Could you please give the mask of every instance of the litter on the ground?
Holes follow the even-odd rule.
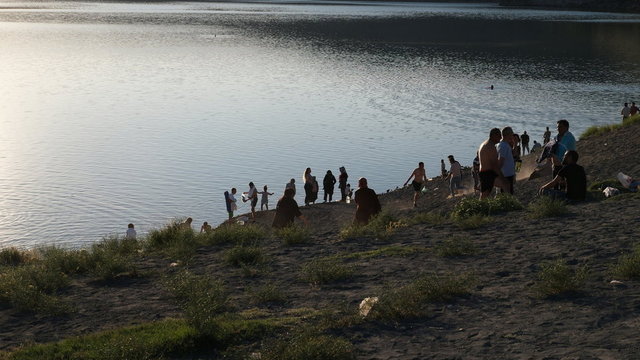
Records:
[[[606,187],[603,191],[604,195],[608,198],[620,194],[620,192],[617,188],[611,187]]]
[[[366,297],[366,298],[362,300],[359,306],[359,313],[362,317],[366,317],[368,315],[372,308],[374,304],[375,304],[379,301],[379,297]]]

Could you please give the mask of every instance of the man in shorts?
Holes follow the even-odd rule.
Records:
[[[412,186],[414,190],[413,203],[413,207],[417,207],[417,199],[419,198],[421,190],[423,186],[427,180],[426,173],[423,162],[419,162],[419,167],[414,170],[403,186],[406,186],[413,177]]]
[[[498,153],[496,146],[500,141],[502,137],[500,129],[494,127],[490,132],[489,138],[480,145],[478,152],[480,163],[480,170],[478,175],[480,182],[480,199],[486,199],[491,193],[494,186],[503,188],[503,183],[502,176],[498,159]]]

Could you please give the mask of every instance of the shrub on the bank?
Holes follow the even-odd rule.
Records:
[[[266,258],[261,248],[256,246],[247,246],[239,245],[230,249],[225,252],[224,256],[226,263],[232,266],[238,267],[245,266],[252,266],[259,265],[265,262]]]
[[[302,268],[302,279],[313,284],[325,284],[347,279],[352,276],[354,271],[352,267],[340,263],[333,259],[319,259],[317,260],[313,260],[305,264]]]
[[[471,279],[469,275],[452,275],[448,276],[428,275],[422,275],[410,283],[403,286],[386,290],[379,298],[379,302],[374,305],[369,313],[368,317],[375,319],[396,321],[408,318],[421,317],[426,315],[429,303],[440,301],[449,301],[457,297],[468,293],[471,285]]]
[[[21,266],[5,268],[0,273],[0,303],[13,307],[22,311],[33,312],[48,314],[58,314],[70,311],[70,306],[55,296],[58,290],[69,285],[69,280],[67,276],[61,272],[51,270],[40,264],[29,264]]]
[[[244,225],[244,226],[233,224],[224,224],[205,235],[205,243],[210,244],[245,244],[254,243],[266,237],[266,232],[260,227],[256,225]]]
[[[508,194],[500,194],[495,197],[481,200],[474,197],[466,197],[456,204],[451,215],[453,219],[467,218],[476,215],[482,215],[486,216],[502,212],[521,210],[523,207],[519,200],[512,195]]]
[[[7,265],[12,266],[19,265],[25,263],[29,261],[31,257],[28,252],[20,250],[14,247],[5,248],[0,250],[0,265]]]
[[[262,286],[254,289],[250,289],[249,291],[251,298],[251,302],[255,304],[272,303],[282,303],[286,301],[286,296],[282,290],[277,284],[271,283],[267,283]]]
[[[621,256],[618,260],[617,264],[613,265],[612,271],[613,275],[622,279],[640,279],[640,245],[636,245],[631,253],[625,254]]]
[[[367,225],[350,224],[341,230],[339,234],[341,238],[346,240],[359,238],[362,237],[374,237],[382,240],[386,239],[394,233],[396,229],[406,226],[404,221],[399,219],[388,211],[385,210],[371,219]]]
[[[275,231],[275,235],[282,240],[285,245],[290,246],[294,245],[307,243],[310,239],[310,235],[309,231],[305,228],[297,225],[292,225]]]
[[[469,237],[465,236],[453,236],[446,239],[440,244],[436,248],[436,253],[440,256],[444,257],[448,257],[467,256],[475,254],[477,250],[474,244]]]
[[[614,124],[610,124],[599,126],[595,125],[588,128],[580,135],[580,139],[582,140],[590,137],[604,134],[618,129],[627,126],[640,122],[640,115],[636,115],[624,119],[622,123]]]
[[[562,259],[547,264],[543,264],[534,288],[538,295],[543,298],[561,295],[576,293],[580,291],[584,284],[587,274],[587,270],[585,266],[579,267],[575,270],[568,266]]]
[[[542,196],[529,204],[528,209],[531,217],[537,219],[541,218],[556,217],[561,216],[567,214],[568,210],[565,202],[561,200],[557,200],[547,196]]]

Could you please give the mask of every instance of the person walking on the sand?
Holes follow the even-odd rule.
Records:
[[[372,217],[378,214],[381,210],[381,205],[377,195],[374,190],[368,188],[367,179],[363,177],[358,180],[358,190],[356,190],[354,199],[357,206],[354,223],[357,225],[366,225]]]
[[[426,173],[423,162],[419,162],[418,167],[412,173],[403,186],[406,186],[413,177],[412,186],[414,190],[413,203],[413,207],[417,207],[417,201],[420,195],[421,190],[427,180]]]
[[[450,163],[450,170],[448,175],[450,179],[450,187],[451,197],[455,196],[456,192],[461,186],[462,175],[460,162],[456,161],[453,155],[448,155],[448,159]]]
[[[327,202],[327,198],[330,203],[332,200],[333,193],[334,191],[334,187],[337,181],[334,175],[332,174],[331,170],[327,170],[327,172],[323,180],[324,198],[324,202]]]

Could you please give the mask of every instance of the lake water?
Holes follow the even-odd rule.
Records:
[[[428,176],[438,175],[440,159],[451,153],[467,166],[490,128],[510,125],[540,141],[545,126],[555,127],[555,120],[566,117],[577,135],[590,125],[617,122],[623,101],[640,101],[640,15],[502,9],[494,5],[394,3],[171,3],[147,4],[68,2],[0,2],[0,246],[84,245],[111,234],[123,234],[131,221],[141,234],[174,218],[192,216],[196,228],[205,220],[215,225],[226,217],[222,193],[233,186],[246,192],[249,180],[276,193],[270,200],[273,207],[290,177],[300,182],[303,170],[309,165],[320,181],[327,169],[347,168],[353,185],[360,176],[367,176],[371,187],[381,193],[402,184],[418,161],[426,161]]]

